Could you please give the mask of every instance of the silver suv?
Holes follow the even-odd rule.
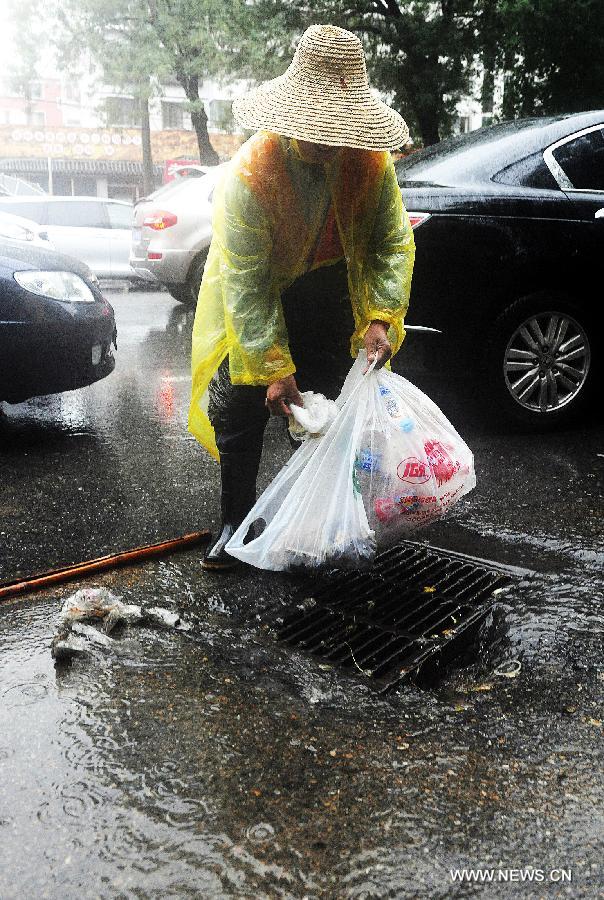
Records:
[[[85,263],[100,279],[137,280],[128,262],[133,210],[132,204],[114,199],[89,196],[32,195],[22,196],[0,197],[0,212],[9,213],[31,219],[41,226],[56,249]]]
[[[138,201],[135,207],[130,264],[139,277],[159,282],[165,286],[175,299],[187,305],[192,305],[196,303],[204,267],[211,239],[212,197],[217,178],[222,173],[224,165],[214,167],[200,177],[181,178],[161,187],[147,198]]]

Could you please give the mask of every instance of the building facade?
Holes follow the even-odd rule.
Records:
[[[7,83],[0,83],[0,173],[20,178],[51,193],[63,195],[92,195],[134,200],[141,196],[143,180],[140,101],[126,91],[119,91],[84,78],[71,80],[51,77],[30,82],[27,98],[16,94]],[[161,184],[172,164],[182,160],[190,163],[198,160],[198,147],[183,91],[178,84],[165,84],[149,102],[152,153],[156,185]],[[244,139],[236,130],[231,115],[232,92],[212,83],[206,83],[203,98],[211,141],[221,159],[228,159]]]

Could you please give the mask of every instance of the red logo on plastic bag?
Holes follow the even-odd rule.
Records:
[[[427,441],[424,446],[429,465],[433,472],[439,486],[451,479],[456,472],[460,470],[460,465],[459,461],[453,462],[453,461],[443,446],[439,441]]]
[[[397,474],[400,480],[413,484],[420,484],[429,480],[430,476],[426,463],[422,462],[416,457],[412,456],[405,459],[397,466]]]

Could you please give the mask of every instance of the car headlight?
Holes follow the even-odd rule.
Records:
[[[95,298],[91,290],[81,277],[73,273],[65,271],[35,271],[29,270],[15,272],[14,277],[18,284],[25,289],[35,294],[66,302],[94,302]]]
[[[17,225],[7,223],[3,223],[0,227],[0,234],[4,237],[19,241],[33,241],[35,238],[35,233],[30,229]]]

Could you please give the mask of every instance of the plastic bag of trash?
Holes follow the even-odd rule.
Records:
[[[334,420],[338,413],[338,407],[335,401],[330,400],[323,395],[310,391],[300,393],[304,403],[303,407],[291,404],[292,414],[289,418],[288,427],[291,435],[296,441],[301,441],[324,434]]]
[[[144,617],[140,606],[124,604],[120,598],[105,588],[84,588],[77,591],[65,600],[59,616],[59,626],[68,627],[77,621],[90,622],[103,622],[104,630],[108,633],[118,624],[131,624],[139,621]]]
[[[323,436],[304,441],[258,501],[226,546],[228,554],[262,569],[283,570],[298,566],[313,567],[359,568],[372,562],[378,549],[386,548],[416,529],[438,520],[457,500],[475,487],[473,454],[440,409],[410,381],[386,369],[365,371],[367,354],[361,350],[337,400],[338,414]],[[248,540],[252,524],[255,536]]]

